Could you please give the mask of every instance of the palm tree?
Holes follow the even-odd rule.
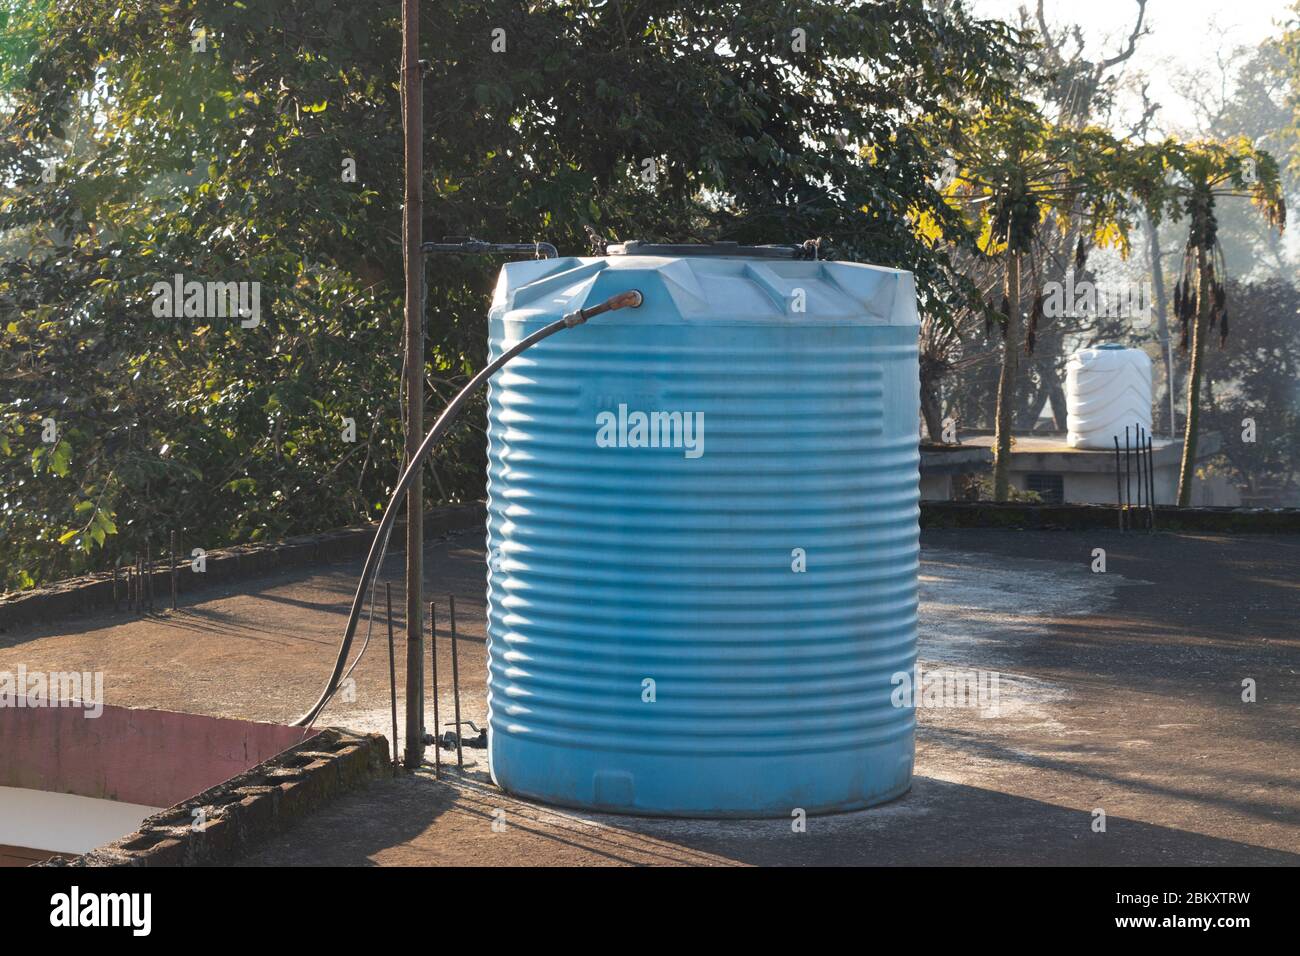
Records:
[[[1227,143],[1199,142],[1186,145],[1162,144],[1147,155],[1150,161],[1163,164],[1174,174],[1166,180],[1160,194],[1152,197],[1156,215],[1166,208],[1175,220],[1186,216],[1189,223],[1181,274],[1174,291],[1174,312],[1182,327],[1181,349],[1191,352],[1186,387],[1185,436],[1179,475],[1178,506],[1189,506],[1195,465],[1200,413],[1200,392],[1207,335],[1217,328],[1222,348],[1227,342],[1229,313],[1226,292],[1227,277],[1222,249],[1218,239],[1215,210],[1218,199],[1228,196],[1248,197],[1261,212],[1267,224],[1281,231],[1285,228],[1286,211],[1276,162],[1272,156],[1241,138]]]
[[[1041,295],[1042,225],[1051,220],[1064,232],[1082,222],[1091,226],[1095,245],[1116,245],[1126,255],[1131,195],[1143,191],[1140,175],[1145,171],[1119,142],[1102,129],[1064,127],[1045,120],[1035,108],[1021,104],[978,117],[969,127],[956,151],[959,169],[948,198],[978,218],[980,229],[979,249],[984,255],[1002,260],[1003,296],[1000,306],[990,306],[1004,327],[1002,361],[996,402],[993,483],[995,500],[1004,501],[1009,497],[1012,414],[1019,376],[1021,350],[1031,351]],[[1026,331],[1022,295],[1026,265],[1032,282],[1035,307]]]

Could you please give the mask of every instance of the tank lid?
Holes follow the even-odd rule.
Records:
[[[620,243],[613,243],[606,246],[604,251],[606,255],[631,255],[677,257],[688,256],[700,256],[814,260],[819,258],[819,242],[814,240],[794,245],[741,245],[733,241],[723,241],[708,243],[655,243],[638,240],[631,240]]]

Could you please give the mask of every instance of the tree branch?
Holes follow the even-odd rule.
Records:
[[[1097,68],[1098,77],[1105,71],[1127,60],[1134,54],[1138,39],[1149,33],[1149,29],[1144,30],[1143,26],[1147,0],[1136,0],[1138,7],[1138,14],[1137,21],[1124,49],[1114,57],[1102,61]]]

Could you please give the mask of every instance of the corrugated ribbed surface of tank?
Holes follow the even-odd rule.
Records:
[[[1113,449],[1117,436],[1123,444],[1125,428],[1132,429],[1135,441],[1139,425],[1150,435],[1152,423],[1152,362],[1143,350],[1104,345],[1080,350],[1072,355],[1066,367],[1067,441],[1073,447],[1097,449]]]
[[[508,791],[558,804],[618,812],[696,816],[785,816],[866,806],[898,795],[910,784],[915,711],[895,699],[896,674],[910,673],[915,661],[918,557],[918,404],[916,304],[911,274],[857,264],[629,256],[520,262],[503,268],[489,322],[492,356],[549,320],[633,287],[646,296],[642,308],[611,313],[548,339],[500,371],[490,386],[488,524],[489,754],[493,778]]]

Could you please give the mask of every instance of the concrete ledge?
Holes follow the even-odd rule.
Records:
[[[923,442],[920,447],[920,461],[919,468],[922,478],[929,476],[979,473],[989,470],[993,461],[993,451],[988,447],[954,444],[927,443]]]
[[[289,538],[281,542],[235,546],[206,552],[206,572],[196,574],[185,564],[177,573],[178,593],[188,593],[209,585],[258,576],[278,569],[322,563],[364,556],[370,548],[378,524],[372,524]],[[99,572],[0,597],[0,631],[19,625],[38,622],[114,607],[114,582],[112,572]],[[426,536],[433,537],[483,526],[486,517],[483,503],[435,508],[426,513],[425,524]],[[170,573],[163,560],[152,574],[156,608],[170,606]],[[390,553],[400,553],[404,548],[404,522],[399,520],[390,539]],[[125,580],[120,585],[124,603]],[[183,547],[196,546],[187,540]]]
[[[923,501],[921,505],[921,527],[927,529],[958,528],[1005,528],[1047,530],[1118,530],[1118,515],[1116,506],[1102,505]],[[1156,531],[1300,534],[1300,508],[1275,509],[1232,507],[1180,507],[1156,505],[1155,526]],[[1134,516],[1136,527],[1145,529],[1147,516],[1144,508],[1141,513]]]
[[[135,867],[220,865],[236,861],[271,837],[282,832],[337,795],[367,784],[373,779],[393,774],[386,737],[378,734],[359,734],[336,727],[320,731],[299,745],[145,820],[138,830],[79,857],[54,858],[37,865],[56,867]]]

